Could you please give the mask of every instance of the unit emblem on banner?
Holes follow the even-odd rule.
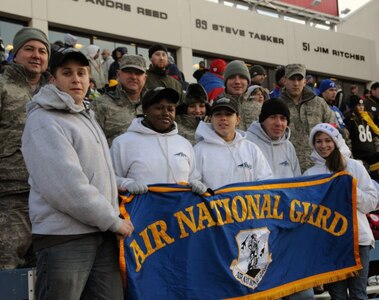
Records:
[[[234,259],[231,264],[230,267],[235,278],[242,284],[252,289],[255,289],[264,276],[271,261],[271,254],[269,251],[268,241],[270,232],[266,227],[264,228],[253,229],[240,231],[235,237],[238,249],[238,259]]]

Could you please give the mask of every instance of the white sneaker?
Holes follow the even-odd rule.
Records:
[[[379,275],[374,275],[376,276],[372,276],[368,278],[368,285],[371,286],[379,285]]]

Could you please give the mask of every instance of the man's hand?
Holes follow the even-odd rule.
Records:
[[[130,237],[134,230],[134,227],[131,221],[122,219],[122,224],[116,233],[117,233],[118,236],[124,238]]]

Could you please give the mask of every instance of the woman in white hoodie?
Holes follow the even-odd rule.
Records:
[[[357,213],[358,219],[359,253],[363,269],[359,271],[358,276],[334,283],[329,285],[329,292],[333,299],[368,299],[366,291],[369,265],[369,254],[370,250],[374,245],[374,238],[367,219],[366,214],[376,209],[378,201],[375,188],[364,166],[359,162],[350,158],[351,154],[342,136],[336,128],[326,123],[322,123],[315,126],[311,131],[309,139],[309,143],[313,150],[311,157],[315,165],[306,171],[303,175],[312,175],[330,173],[334,173],[345,170],[357,179]],[[348,297],[347,291],[348,289],[350,298]]]
[[[134,194],[142,194],[148,191],[147,184],[166,183],[189,183],[195,193],[202,194],[208,189],[199,181],[200,175],[196,168],[194,154],[192,146],[187,140],[178,134],[178,130],[175,121],[176,104],[179,99],[179,95],[177,91],[171,88],[158,87],[147,92],[142,99],[142,106],[144,117],[134,119],[131,124],[126,133],[122,134],[113,141],[111,148],[111,154],[116,176],[118,189],[121,191],[127,190]]]
[[[200,122],[196,132],[196,137],[199,141],[194,147],[198,169],[201,174],[202,182],[211,189],[219,188],[225,185],[239,182],[256,181],[272,178],[273,174],[267,161],[260,149],[254,144],[246,139],[246,133],[236,129],[240,120],[238,108],[238,103],[231,99],[224,97],[214,101],[211,107],[211,123]]]

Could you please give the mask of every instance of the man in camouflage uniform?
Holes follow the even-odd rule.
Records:
[[[308,143],[308,140],[311,129],[316,125],[320,123],[330,123],[335,124],[337,123],[335,115],[323,99],[315,95],[313,91],[305,87],[305,79],[306,69],[304,65],[300,64],[290,64],[285,67],[285,77],[284,88],[282,91],[280,98],[286,102],[290,111],[291,119],[290,127],[291,131],[291,137],[290,139],[296,150],[302,172],[311,167],[313,164],[310,158],[311,149]]]
[[[120,69],[117,74],[119,83],[114,91],[110,91],[95,100],[91,102],[91,107],[95,112],[95,117],[105,133],[109,146],[111,146],[113,139],[125,132],[135,117],[142,114],[141,99],[141,95],[144,88],[147,76],[146,75],[146,64],[144,58],[141,56],[124,54],[121,59],[120,64]]]
[[[217,98],[227,97],[228,98],[238,102],[240,107],[239,106],[240,116],[240,122],[238,126],[238,129],[245,131],[249,128],[250,124],[254,121],[258,121],[261,107],[256,101],[253,101],[253,97],[251,97],[247,90],[251,82],[250,73],[246,65],[243,61],[239,60],[234,60],[227,64],[224,76],[225,90]]]
[[[0,77],[0,269],[12,269],[18,267],[22,267],[31,263],[25,255],[31,253],[31,227],[28,212],[28,198],[29,194],[28,175],[21,151],[21,138],[25,123],[25,106],[31,99],[34,91],[49,81],[46,73],[50,51],[50,46],[47,36],[40,29],[25,27],[16,33],[13,41],[14,61],[5,67],[5,71]]]
[[[149,48],[149,56],[151,63],[147,72],[146,90],[151,90],[157,87],[163,87],[172,88],[176,90],[179,94],[180,98],[178,103],[182,102],[183,87],[179,81],[168,75],[168,68],[169,64],[168,57],[168,52],[167,48],[163,45],[159,44],[155,44]]]

